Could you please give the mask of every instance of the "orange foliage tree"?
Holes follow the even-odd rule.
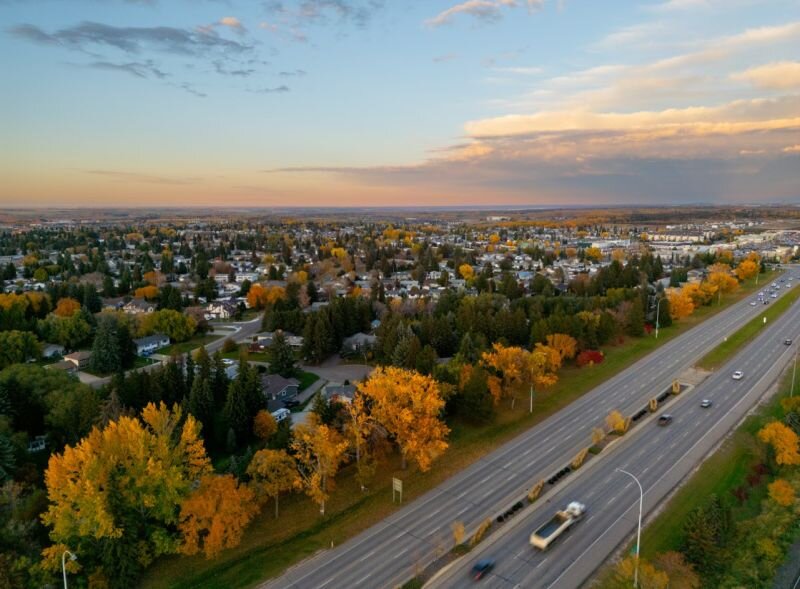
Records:
[[[775,453],[775,460],[778,465],[800,465],[800,453],[799,440],[797,434],[789,427],[778,421],[772,421],[761,429],[757,434],[758,439],[764,443],[771,445]]]
[[[254,434],[261,440],[265,441],[273,435],[277,430],[277,423],[272,414],[265,410],[261,410],[256,415],[254,419],[253,430]]]
[[[787,507],[792,505],[795,500],[795,492],[793,486],[784,479],[777,479],[768,486],[769,496],[779,505]]]
[[[259,284],[253,284],[250,289],[247,296],[248,303],[251,308],[260,309],[273,305],[278,301],[286,298],[286,292],[284,288],[279,286],[270,286],[266,288]]]
[[[717,288],[719,293],[726,294],[735,291],[738,286],[738,282],[731,272],[730,265],[718,263],[708,267],[708,273],[707,282]]]
[[[325,503],[328,497],[329,488],[343,461],[348,445],[336,429],[319,423],[312,417],[310,423],[298,425],[295,429],[291,446],[296,458],[299,477],[307,495],[320,505],[320,513],[324,515],[325,511]]]
[[[556,373],[561,364],[561,356],[559,352],[551,347],[538,344],[532,352],[518,347],[507,347],[495,342],[491,352],[485,352],[482,356],[482,363],[487,367],[494,370],[499,376],[489,376],[489,387],[496,405],[502,398],[511,397],[513,406],[517,393],[526,385],[532,384],[537,387],[545,387],[553,385],[557,380]]]
[[[755,277],[758,273],[760,268],[757,262],[749,259],[745,259],[740,262],[735,271],[737,278],[742,281]]]
[[[179,550],[184,554],[195,554],[202,550],[207,558],[212,558],[223,549],[238,546],[245,528],[258,512],[258,504],[254,500],[255,494],[248,486],[239,484],[233,475],[226,475],[206,475],[200,481],[199,487],[184,501],[181,507],[179,528],[184,539]]]
[[[153,270],[143,274],[143,279],[151,285],[157,287],[161,286],[166,280],[163,274],[157,270]]]
[[[59,299],[54,314],[60,317],[71,317],[80,310],[81,304],[76,300],[69,297]]]
[[[296,461],[285,450],[264,449],[257,452],[253,457],[247,469],[247,473],[251,478],[253,487],[258,498],[266,500],[271,498],[275,500],[275,517],[278,517],[279,494],[301,488],[302,484],[298,475]]]
[[[414,460],[422,471],[426,471],[431,467],[432,461],[447,449],[448,445],[445,440],[450,431],[441,418],[445,403],[439,384],[432,378],[413,371],[393,367],[377,368],[366,382],[359,383],[358,390],[369,402],[373,419],[384,427],[394,439],[400,450],[404,469],[408,458]]]
[[[471,279],[474,275],[474,270],[472,266],[468,264],[461,264],[458,269],[459,274],[463,279],[467,280]]]
[[[134,294],[135,298],[143,298],[147,300],[153,300],[158,298],[159,294],[159,289],[155,286],[149,285],[139,288],[135,289]]]

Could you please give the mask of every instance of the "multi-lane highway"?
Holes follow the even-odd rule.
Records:
[[[264,588],[332,589],[393,587],[403,583],[420,567],[432,561],[439,550],[452,546],[450,527],[456,521],[462,521],[469,532],[487,517],[492,517],[522,496],[537,481],[547,478],[589,444],[592,427],[602,426],[606,415],[615,408],[628,415],[642,407],[654,394],[663,390],[686,368],[764,309],[761,305],[753,307],[745,299],[670,342],[544,421],[488,455],[379,523],[335,549],[325,551],[291,569],[279,578],[264,584]]]
[[[715,373],[693,390],[679,397],[661,412],[675,416],[671,425],[660,427],[651,419],[637,427],[601,460],[587,466],[585,471],[579,471],[543,503],[535,504],[462,560],[447,569],[430,583],[430,587],[464,587],[472,562],[482,558],[495,558],[497,566],[481,585],[488,588],[571,589],[580,586],[592,573],[636,527],[640,493],[634,480],[615,469],[623,469],[638,477],[643,488],[645,513],[654,508],[696,465],[760,399],[794,355],[800,333],[800,303],[795,303],[780,320],[765,328],[758,337],[732,359],[725,368]],[[580,501],[587,506],[587,515],[544,553],[529,545],[530,534],[571,501]],[[714,404],[709,408],[700,408],[700,399],[710,399]],[[732,372],[739,369],[745,374],[741,380],[733,380]],[[789,345],[783,343],[788,337],[795,343]]]

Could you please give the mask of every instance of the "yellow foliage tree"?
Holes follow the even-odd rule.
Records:
[[[151,403],[143,409],[141,419],[125,416],[101,429],[96,428],[74,447],[65,446],[63,453],[51,455],[44,478],[50,504],[41,521],[51,528],[50,536],[52,540],[74,546],[83,539],[106,540],[112,543],[125,536],[126,547],[134,539],[151,558],[178,550],[178,543],[171,538],[171,531],[179,522],[180,506],[191,491],[194,482],[211,472],[211,466],[199,434],[200,426],[191,414],[182,421],[182,411],[176,404],[171,411],[162,403],[157,407]]]
[[[262,309],[268,306],[274,305],[278,301],[286,298],[286,292],[284,288],[280,286],[270,286],[265,288],[260,284],[253,284],[248,292],[247,298],[248,304],[251,308],[258,309]]]
[[[253,487],[257,497],[264,500],[271,498],[275,500],[275,517],[278,518],[279,502],[279,494],[302,488],[302,483],[298,475],[296,461],[285,450],[264,449],[256,452],[247,468],[247,473],[251,478]]]
[[[67,297],[59,299],[55,310],[53,311],[56,316],[63,317],[70,317],[79,311],[82,305],[76,300],[72,298]]]
[[[458,271],[461,277],[466,280],[473,278],[474,274],[474,270],[472,266],[468,264],[463,264],[459,266]]]
[[[334,428],[318,423],[313,417],[309,424],[299,424],[295,429],[291,446],[296,458],[298,475],[307,495],[315,502],[320,505],[320,513],[324,515],[325,511],[325,503],[329,495],[329,490],[344,458],[348,444]]]
[[[614,567],[612,573],[605,583],[601,584],[601,589],[619,589],[631,587],[637,566],[635,557],[629,556],[617,563]],[[638,580],[640,589],[666,589],[671,586],[669,577],[666,572],[657,569],[650,563],[640,558],[638,569]]]
[[[789,482],[784,479],[777,479],[768,486],[769,496],[779,505],[787,507],[792,505],[795,500],[795,492],[793,487]]]
[[[776,463],[779,465],[800,465],[800,452],[798,436],[792,429],[780,422],[776,421],[772,421],[761,429],[757,435],[758,439],[764,443],[771,445],[774,450]]]
[[[165,281],[165,277],[160,271],[153,270],[143,274],[142,278],[151,285],[157,287],[161,286]]]
[[[185,500],[181,508],[179,528],[184,540],[179,550],[184,554],[195,554],[202,550],[206,557],[210,559],[226,548],[232,548],[239,544],[245,528],[258,512],[258,505],[254,500],[255,494],[247,485],[239,485],[234,475],[206,475],[200,481],[199,487]]]
[[[393,367],[377,368],[366,382],[359,383],[358,390],[370,404],[372,417],[377,423],[381,424],[394,439],[400,450],[404,469],[408,458],[414,460],[422,471],[428,471],[433,461],[449,447],[445,440],[450,431],[441,418],[445,402],[439,384],[432,378],[413,371]]]
[[[691,564],[687,562],[683,554],[679,552],[671,551],[665,553],[661,553],[655,556],[653,560],[653,564],[657,569],[666,573],[669,578],[669,589],[699,589],[701,586],[701,581]]]
[[[489,382],[490,389],[496,404],[502,398],[508,397],[512,398],[512,406],[516,395],[524,386],[533,384],[538,387],[545,387],[553,385],[557,380],[556,372],[560,368],[561,357],[558,351],[551,347],[538,344],[532,352],[518,347],[507,347],[495,342],[491,352],[483,352],[481,363],[497,372],[503,386],[497,388],[497,377],[490,377]]]
[[[606,418],[606,423],[609,430],[623,435],[627,430],[629,422],[618,410],[613,410]]]
[[[681,289],[668,289],[667,296],[669,303],[670,314],[673,320],[679,320],[689,316],[693,313],[695,306],[691,295],[686,292],[685,287]]]
[[[577,340],[569,335],[560,333],[549,334],[546,338],[547,345],[557,351],[562,361],[565,359],[570,359],[574,358],[577,352]]]
[[[727,294],[735,291],[738,286],[738,282],[731,272],[730,265],[717,263],[708,268],[708,273],[707,282],[717,288],[719,293],[723,294]]]
[[[586,258],[591,261],[595,262],[599,262],[602,258],[602,253],[600,249],[595,247],[588,247],[584,253]]]

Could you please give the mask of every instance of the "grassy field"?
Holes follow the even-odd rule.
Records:
[[[158,354],[169,356],[176,354],[183,354],[220,339],[221,335],[199,335],[193,337],[185,342],[178,343],[167,346],[157,351]]]
[[[755,338],[766,325],[770,325],[800,297],[800,285],[794,287],[791,291],[764,309],[763,313],[746,324],[734,334],[703,357],[696,365],[700,368],[712,371],[717,369],[744,346]],[[766,316],[767,324],[762,320]]]
[[[708,458],[669,502],[664,509],[643,531],[641,543],[643,557],[649,559],[659,553],[679,549],[683,525],[687,515],[696,507],[706,504],[711,494],[727,499],[731,497],[731,491],[744,483],[753,466],[761,461],[759,446],[754,435],[764,424],[781,415],[779,400],[789,392],[791,385],[791,371],[787,371],[781,380],[779,393],[754,414],[746,419],[712,456]],[[734,522],[751,518],[759,513],[761,501],[766,497],[766,485],[749,489],[748,499],[732,511]]]
[[[536,394],[532,416],[527,410],[527,399],[520,399],[513,411],[506,404],[498,408],[496,419],[489,425],[478,427],[455,421],[451,423],[450,447],[444,459],[437,462],[429,473],[421,473],[411,469],[403,471],[396,456],[380,468],[367,493],[361,493],[353,476],[353,467],[344,468],[336,479],[337,487],[328,504],[326,516],[321,517],[309,499],[302,495],[294,495],[281,499],[281,517],[276,521],[269,505],[253,522],[239,546],[226,551],[214,560],[206,560],[201,557],[174,557],[162,559],[149,569],[142,586],[148,589],[231,588],[251,587],[268,578],[278,575],[292,565],[320,550],[339,544],[385,518],[399,508],[391,502],[391,479],[395,476],[404,480],[404,498],[407,503],[434,487],[507,441],[548,417],[661,345],[753,292],[758,287],[753,283],[742,284],[738,292],[723,300],[721,305],[701,308],[691,317],[660,332],[658,341],[653,336],[628,340],[606,349],[604,363],[585,368],[565,367],[560,373],[558,383],[550,389]],[[448,526],[437,535],[443,547],[449,542],[451,532]],[[768,274],[760,282],[772,279]],[[587,442],[592,432],[586,431]],[[420,560],[427,555],[420,551]]]
[[[304,371],[299,371],[299,375],[295,377],[300,381],[299,387],[298,387],[301,392],[310,386],[319,379],[319,376],[313,373]]]

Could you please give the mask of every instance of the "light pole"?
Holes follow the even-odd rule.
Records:
[[[660,308],[660,304],[664,299],[664,297],[659,298],[657,305],[656,320],[655,338],[658,339],[659,323],[659,319],[660,315],[659,312]]]
[[[531,382],[530,389],[530,402],[529,413],[531,413],[532,415],[533,407],[533,386]]]
[[[67,578],[65,564],[65,558],[68,553],[70,557],[70,561],[75,561],[77,558],[77,556],[68,550],[64,550],[62,554],[62,571],[63,577],[64,589],[67,589]]]
[[[796,346],[795,351],[794,360],[793,364],[793,368],[792,385],[790,393],[790,397],[793,397],[794,388],[795,384],[795,378],[797,362],[797,353],[798,349]]]
[[[639,488],[640,492],[640,498],[639,513],[637,534],[636,555],[634,578],[634,588],[638,588],[638,575],[639,565],[640,543],[642,517],[643,499],[643,490],[638,478],[631,473],[622,469],[618,468],[616,470],[631,477],[635,481]]]

